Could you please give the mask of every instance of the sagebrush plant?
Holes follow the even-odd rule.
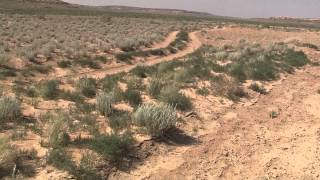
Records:
[[[133,89],[127,89],[123,94],[123,96],[124,100],[130,104],[130,105],[135,107],[136,106],[140,105],[142,102],[141,94],[140,91]]]
[[[70,138],[68,134],[69,126],[71,120],[67,113],[62,112],[58,112],[58,114],[49,114],[49,125],[47,130],[48,144],[50,147],[55,148],[63,147],[68,145],[70,141]]]
[[[13,147],[9,144],[9,140],[7,138],[1,137],[0,138],[0,178],[3,176],[8,175],[7,173],[11,171],[14,167],[16,158],[16,152]]]
[[[126,155],[130,148],[133,142],[133,139],[130,133],[125,133],[121,135],[117,134],[103,135],[99,135],[93,138],[91,142],[91,145],[92,149],[101,155],[106,159],[111,160],[109,161],[115,162],[119,161]]]
[[[156,97],[154,98],[158,97],[162,89],[165,85],[165,83],[162,79],[158,78],[153,78],[150,82],[148,86],[148,90],[147,88],[149,95],[151,95],[152,97]]]
[[[5,122],[8,121],[16,121],[20,119],[22,115],[20,102],[15,98],[13,97],[9,97],[5,96],[0,98],[0,125]]]
[[[96,107],[100,114],[106,117],[107,117],[112,113],[113,109],[113,107],[112,107],[115,102],[114,94],[112,93],[100,93],[97,97],[96,99],[97,101]]]
[[[117,132],[124,129],[128,129],[130,127],[131,123],[131,116],[129,112],[123,111],[118,111],[120,110],[116,111],[108,118],[108,122],[111,129],[112,128],[113,131]]]
[[[78,81],[77,86],[77,87],[79,91],[80,92],[85,96],[91,98],[95,96],[96,94],[96,80],[92,78],[85,77],[83,78],[82,78]]]
[[[261,94],[266,94],[267,92],[265,88],[261,85],[260,85],[257,83],[252,83],[249,87],[250,89],[257,92]]]
[[[141,127],[144,127],[148,133],[149,134],[153,136],[161,136],[165,134],[167,130],[171,129],[171,128],[175,127],[177,119],[178,118],[176,112],[175,113],[175,108],[170,105],[164,104],[157,104],[159,105],[151,104],[144,104],[140,106],[139,106],[137,110],[134,112],[133,117],[136,124]]]
[[[53,80],[51,80],[44,82],[41,86],[41,94],[44,99],[48,99],[51,100],[57,98],[57,97],[59,94],[59,85],[57,81]]]
[[[190,99],[186,96],[184,94],[180,93],[177,87],[171,86],[169,86],[162,89],[160,94],[159,99],[164,102],[175,107],[179,110],[186,111],[186,110],[190,110],[192,107],[192,103]]]

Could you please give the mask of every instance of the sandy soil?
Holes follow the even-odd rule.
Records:
[[[170,33],[169,34],[163,41],[156,43],[154,45],[153,44],[151,48],[146,48],[142,49],[145,51],[148,50],[152,50],[164,48],[168,47],[170,44],[171,43],[175,40],[177,35],[180,32],[178,31],[174,31]]]
[[[320,173],[320,95],[318,91],[320,87],[320,66],[306,66],[278,82],[274,82],[270,91],[267,95],[263,95],[250,103],[245,103],[234,104],[219,111],[215,111],[216,115],[202,122],[192,122],[201,126],[196,134],[186,133],[186,137],[193,138],[193,142],[177,143],[169,145],[160,143],[152,156],[132,169],[114,174],[110,179],[230,179],[320,179]],[[313,61],[320,61],[320,53],[316,51],[306,48],[305,52]],[[271,112],[276,112],[277,117],[271,118]],[[211,106],[218,105],[214,102]]]
[[[180,58],[192,53],[196,50],[201,47],[202,43],[201,43],[196,34],[199,32],[190,32],[189,35],[191,40],[187,46],[187,48],[174,54],[162,57],[153,57],[147,58],[145,63],[141,63],[140,65],[142,64],[146,66],[150,66],[158,64],[162,62],[170,61],[175,59]],[[127,64],[124,64],[113,67],[108,67],[101,69],[93,71],[81,73],[75,74],[77,75],[63,76],[59,77],[59,76],[54,77],[54,79],[58,79],[71,78],[69,77],[76,78],[80,78],[85,76],[87,77],[91,77],[99,79],[103,78],[107,75],[117,74],[123,72],[128,72],[137,66],[138,64],[131,65]],[[172,41],[171,37],[169,39]]]

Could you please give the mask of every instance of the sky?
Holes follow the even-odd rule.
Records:
[[[204,12],[206,12],[217,15],[239,17],[267,17],[284,16],[304,18],[320,18],[320,0],[64,0],[64,1],[78,4],[89,5],[103,6],[112,5],[119,5],[140,7],[153,8],[163,8],[180,9]]]

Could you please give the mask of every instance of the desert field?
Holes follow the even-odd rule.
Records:
[[[9,11],[0,12],[0,179],[36,179],[40,180],[81,179],[85,180],[108,179],[312,179],[320,179],[320,28],[307,26],[298,23],[296,27],[290,23],[286,26],[282,23],[268,25],[237,20],[200,18],[169,17],[141,15],[134,17],[115,14],[107,14],[96,10],[99,14],[69,14],[17,13]],[[54,7],[61,5],[55,2]]]

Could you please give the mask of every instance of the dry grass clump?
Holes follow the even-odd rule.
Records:
[[[100,114],[106,117],[109,117],[107,116],[111,115],[113,108],[113,104],[115,101],[114,95],[111,93],[102,93],[98,95],[96,99],[97,99],[97,103],[96,107]]]
[[[175,111],[176,110],[172,106],[164,104],[155,105],[153,104],[145,104],[138,107],[133,116],[135,121],[138,126],[143,127],[145,128],[148,133],[149,134],[153,136],[161,136],[165,134],[167,130],[171,129],[171,128],[175,127],[178,118]]]
[[[170,86],[163,88],[161,91],[159,99],[163,102],[164,102],[178,109],[179,110],[186,111],[191,109],[192,107],[192,103],[190,99],[186,96],[184,94],[180,93],[178,88],[173,86]]]
[[[13,170],[15,163],[16,157],[16,153],[14,149],[9,143],[8,139],[1,137],[0,138],[0,178],[3,176],[7,175],[7,173]]]
[[[22,115],[21,110],[20,102],[15,98],[13,97],[9,97],[5,96],[0,98],[0,124],[1,124],[8,121],[16,121],[20,119]]]
[[[79,92],[80,92],[85,96],[91,98],[95,96],[96,94],[96,80],[92,78],[83,77],[85,78],[81,78],[77,83],[77,87]]]

